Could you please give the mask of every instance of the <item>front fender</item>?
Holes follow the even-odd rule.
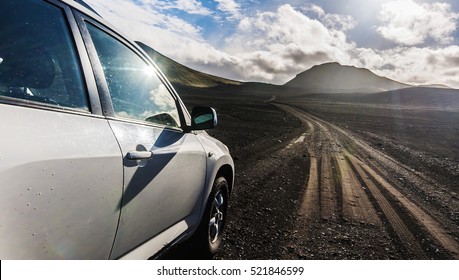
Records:
[[[213,184],[216,178],[221,175],[225,175],[229,185],[230,193],[233,189],[234,185],[234,179],[235,173],[234,162],[231,156],[227,147],[217,139],[211,137],[206,133],[199,133],[197,136],[202,145],[205,152],[207,156],[206,165],[206,186],[203,195],[199,221],[201,218],[204,210],[207,204],[208,198],[212,190]],[[229,170],[232,172],[227,172]]]

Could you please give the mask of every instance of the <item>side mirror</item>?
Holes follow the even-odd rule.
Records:
[[[191,129],[194,130],[201,130],[210,129],[214,128],[217,124],[217,117],[216,112],[213,108],[209,107],[203,107],[197,106],[199,107],[194,107],[191,114],[192,120]]]

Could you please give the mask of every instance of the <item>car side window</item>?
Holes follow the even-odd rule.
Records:
[[[115,116],[125,118],[139,120],[174,127],[178,127],[180,122],[175,100],[157,75],[156,69],[146,62],[138,55],[128,47],[110,35],[95,26],[88,24],[88,29],[100,60],[110,93],[114,109]]]
[[[0,16],[0,97],[4,97],[37,102],[63,107],[85,110],[89,110],[87,96],[82,77],[79,61],[63,9],[43,1],[23,0],[4,0],[1,5]]]

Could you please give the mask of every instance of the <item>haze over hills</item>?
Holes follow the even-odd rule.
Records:
[[[219,86],[224,85],[241,85],[244,83],[237,81],[231,80],[215,76],[194,70],[183,65],[163,55],[152,48],[140,42],[137,42],[142,48],[153,60],[173,85],[179,85],[200,88],[206,88]]]
[[[418,86],[421,87],[433,88],[444,89],[454,89],[454,88],[441,84],[425,84],[427,85]]]
[[[284,85],[290,87],[300,88],[309,92],[332,93],[370,93],[387,91],[411,87],[410,85],[404,84],[375,74],[369,70],[364,68],[359,68],[352,66],[344,66],[335,62],[313,66],[313,67],[299,74]]]
[[[230,94],[235,91],[242,91],[248,94],[260,94],[270,96],[284,94],[301,94],[320,96],[327,93],[324,97],[336,102],[340,101],[377,104],[422,106],[426,107],[459,108],[459,90],[450,88],[442,85],[412,86],[379,76],[367,69],[341,65],[337,63],[327,63],[315,66],[299,74],[293,79],[281,86],[263,83],[241,82],[218,77],[191,69],[161,54],[145,44],[137,42],[155,62],[176,88],[216,88],[220,91],[225,90]]]
[[[450,88],[426,87],[412,87],[376,93],[371,94],[359,97],[358,102],[377,104],[399,105],[408,106],[416,106],[434,108],[439,108],[448,109],[459,108],[459,90]]]

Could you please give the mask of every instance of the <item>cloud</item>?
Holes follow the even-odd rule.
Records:
[[[130,1],[116,0],[84,0],[92,7],[104,18],[121,30],[133,38],[144,32],[143,37],[151,35],[152,37],[156,32],[165,33],[163,32],[172,33],[189,38],[200,38],[201,29],[175,16],[162,14],[156,8],[156,1],[148,0],[138,0],[136,4]]]
[[[213,13],[211,10],[203,6],[202,3],[196,0],[176,0],[174,1],[165,1],[157,4],[156,0],[154,4],[163,9],[174,9],[181,10],[189,14],[206,15],[212,15]]]
[[[175,16],[161,13],[161,9],[156,1],[152,0],[137,0],[137,4],[133,2],[122,0],[86,0],[101,16],[114,25],[126,34],[128,34],[131,39],[141,41],[151,46],[157,50],[175,59],[184,57],[186,52],[190,56],[203,56],[207,59],[214,59],[218,60],[219,52],[203,39],[201,28],[190,23]]]
[[[308,4],[301,9],[307,13],[311,13],[319,18],[324,25],[328,28],[333,29],[344,31],[352,29],[356,26],[357,22],[352,16],[326,13],[321,7],[314,4]]]
[[[383,4],[379,17],[383,25],[376,28],[377,32],[387,39],[396,43],[404,45],[419,45],[425,43],[430,39],[440,44],[446,44],[451,43],[454,39],[452,34],[456,29],[456,22],[459,17],[459,14],[452,11],[451,5],[447,3],[417,3],[412,0],[399,0]]]
[[[282,83],[296,74],[317,64],[332,61],[348,62],[350,58],[346,51],[354,46],[348,43],[344,32],[326,25],[320,21],[309,17],[287,4],[279,7],[275,12],[259,12],[254,16],[242,18],[235,34],[226,39],[226,52],[243,59],[243,67],[239,70],[245,79],[260,79],[276,83]],[[334,20],[329,18],[329,23]]]
[[[241,15],[240,10],[240,5],[233,0],[216,0],[214,1],[218,3],[217,8],[217,9],[225,13],[226,13],[230,14],[232,18],[236,19],[240,19]]]
[[[201,29],[177,17],[163,14],[158,9],[158,3],[151,0],[139,0],[135,3],[122,0],[86,0],[89,4],[105,18],[126,33],[133,39],[141,41],[179,62],[199,70],[233,79],[248,81],[254,80],[275,83],[283,83],[300,72],[316,64],[332,61],[348,62],[350,58],[345,50],[352,48],[352,44],[347,43],[344,32],[328,28],[318,20],[312,19],[289,5],[283,5],[273,12],[258,12],[254,17],[241,17],[236,33],[227,37],[223,49],[217,49],[203,38]],[[239,13],[239,6],[228,5],[231,9],[235,14]]]
[[[368,68],[380,75],[396,80],[417,85],[421,84],[446,84],[454,87],[459,88],[459,81],[456,77],[451,77],[450,73],[459,73],[459,46],[450,46],[441,48],[417,47],[408,47],[404,46],[386,50],[356,49],[354,55],[355,59],[353,62],[354,65]]]
[[[219,42],[218,48],[205,39],[201,28],[175,16],[165,14],[164,1],[146,0],[127,1],[123,0],[85,0],[105,18],[132,38],[143,42],[169,57],[192,68],[223,77],[244,81],[257,81],[282,84],[293,78],[297,74],[317,64],[334,61],[345,64],[368,68],[378,74],[403,82],[420,84],[431,83],[441,83],[459,88],[459,46],[438,45],[433,47],[405,44],[389,49],[380,50],[367,48],[360,48],[345,35],[356,23],[353,18],[345,15],[326,14],[320,6],[312,5],[295,8],[290,5],[283,5],[272,11],[259,11],[249,16],[242,13],[240,6],[235,10],[241,18],[231,23],[237,23],[234,34],[225,34],[226,41]],[[405,32],[411,32],[412,36],[405,36],[405,41],[412,37],[426,40],[435,40],[441,44],[444,40],[451,41],[452,33],[440,23],[434,31],[433,27],[420,30],[416,27]],[[422,8],[424,12],[433,13],[442,7],[451,14],[451,7],[446,4],[438,6],[434,4],[415,5]],[[434,19],[430,18],[424,25],[429,26]],[[449,22],[443,13],[441,22]],[[412,4],[412,1],[402,0],[400,2]],[[386,33],[392,35],[397,38],[397,33]],[[385,27],[390,26],[390,19]],[[439,35],[446,34],[444,38]],[[162,9],[159,2],[163,3]]]
[[[202,5],[203,4],[196,0],[177,0],[176,3],[177,7],[191,14],[211,15],[212,11],[202,6]]]

